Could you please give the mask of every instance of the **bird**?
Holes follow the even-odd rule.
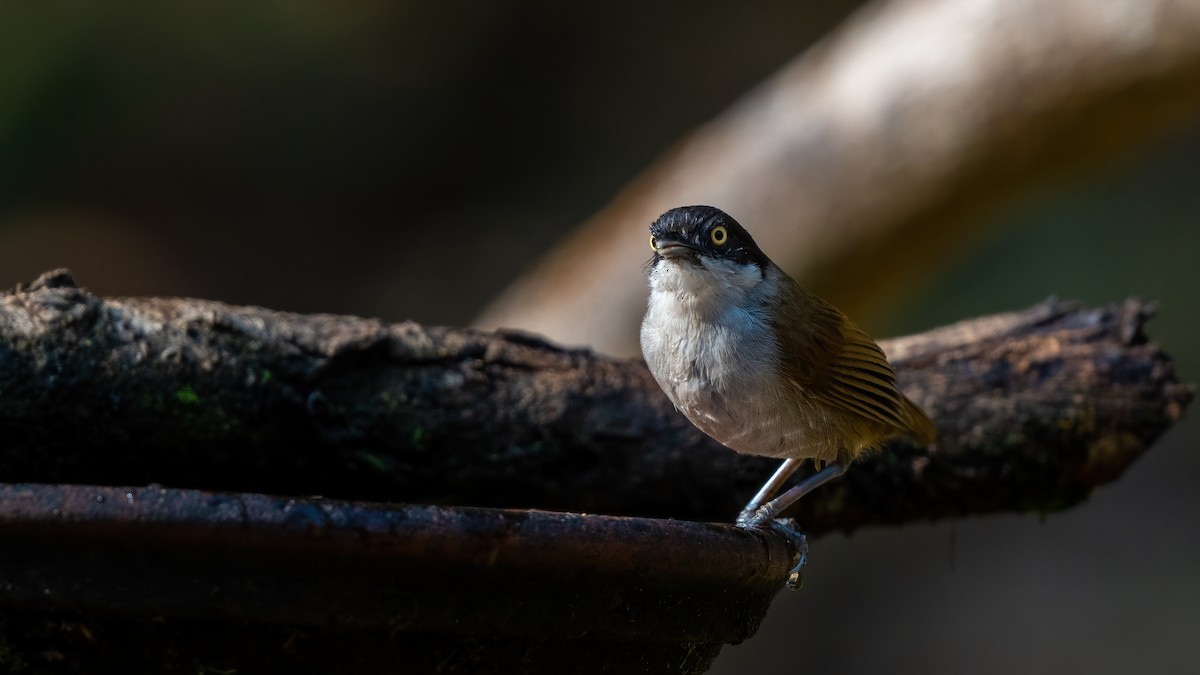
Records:
[[[839,310],[793,280],[761,250],[743,226],[717,207],[696,205],[669,209],[649,226],[652,257],[648,265],[649,299],[640,332],[641,347],[648,369],[676,408],[704,433],[736,452],[785,460],[739,514],[737,524],[748,529],[773,524],[799,538],[802,556],[793,573],[808,559],[803,535],[777,516],[802,497],[845,472],[853,461],[899,437],[926,447],[935,441],[937,431],[927,415],[899,390],[892,367],[876,342]],[[778,497],[771,499],[806,460],[812,460],[817,471]]]

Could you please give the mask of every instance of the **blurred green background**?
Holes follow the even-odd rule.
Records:
[[[136,0],[123,3],[6,3],[0,7],[0,287],[8,288],[53,267],[70,266],[82,285],[106,295],[188,295],[303,312],[323,311],[463,325],[506,284],[687,131],[720,111],[851,13],[857,3],[761,3],[752,8],[709,0],[684,5],[525,3],[248,2],[188,6]],[[781,594],[758,637],[722,653],[713,673],[773,672],[904,673],[1016,672],[1200,672],[1200,490],[1200,425],[1180,424],[1124,477],[1079,508],[1046,518],[1011,516],[865,532],[818,542],[802,593]],[[1184,380],[1200,372],[1196,289],[1200,286],[1200,121],[1118,163],[1033,195],[978,226],[991,232],[977,247],[944,265],[911,305],[860,320],[879,336],[909,332],[967,317],[1026,306],[1051,294],[1100,304],[1136,295],[1162,302],[1148,333],[1176,357]],[[643,237],[644,223],[630,223],[630,236]]]

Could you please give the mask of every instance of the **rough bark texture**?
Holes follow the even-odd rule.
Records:
[[[587,344],[607,353],[636,355],[636,329],[644,306],[645,286],[630,261],[647,256],[646,228],[662,211],[689,203],[720,206],[747,227],[774,261],[856,317],[865,306],[885,307],[937,260],[979,236],[981,216],[1015,197],[1136,146],[1192,119],[1200,102],[1200,4],[1190,0],[895,0],[871,3],[814,49],[798,57],[720,116],[682,141],[507,291],[479,320],[480,327],[510,326],[531,330],[568,344]]]
[[[728,521],[773,467],[773,461],[736,455],[702,435],[671,407],[639,360],[621,360],[555,347],[535,337],[321,315],[305,316],[189,299],[102,299],[77,288],[64,270],[0,295],[0,476],[6,481],[168,486],[392,501],[552,509]],[[1052,510],[1076,503],[1098,485],[1114,479],[1181,415],[1191,391],[1176,381],[1171,362],[1141,331],[1150,309],[1136,300],[1093,310],[1051,300],[1027,310],[969,321],[925,334],[882,343],[896,365],[903,390],[927,410],[941,431],[935,449],[898,446],[858,463],[845,479],[804,501],[795,514],[810,532],[995,511]]]

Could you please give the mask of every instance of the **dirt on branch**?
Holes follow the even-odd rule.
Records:
[[[97,297],[78,287],[62,269],[0,295],[0,478],[5,482],[140,484],[365,500],[512,507],[728,520],[772,469],[774,461],[737,455],[705,437],[672,408],[640,360],[613,359],[584,350],[566,350],[524,334],[433,327],[332,315],[298,315],[194,299]],[[1184,412],[1192,391],[1176,380],[1171,360],[1142,334],[1152,309],[1138,300],[1089,309],[1053,299],[1023,311],[978,319],[885,343],[905,392],[928,411],[941,432],[935,449],[898,446],[856,464],[844,480],[803,502],[796,515],[810,532],[996,511],[1054,510],[1080,501],[1096,486],[1114,479]]]

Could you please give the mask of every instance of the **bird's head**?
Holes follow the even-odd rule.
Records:
[[[733,218],[719,209],[709,206],[685,206],[671,209],[659,217],[650,227],[650,243],[655,255],[652,264],[665,260],[699,264],[708,259],[714,261],[727,261],[739,266],[752,265],[764,270],[770,262],[758,247],[748,232]]]
[[[650,264],[652,287],[702,296],[734,289],[746,292],[765,278],[771,262],[758,247],[748,232],[734,219],[719,209],[709,206],[686,206],[671,209],[658,218],[650,227],[650,241],[654,254]]]

